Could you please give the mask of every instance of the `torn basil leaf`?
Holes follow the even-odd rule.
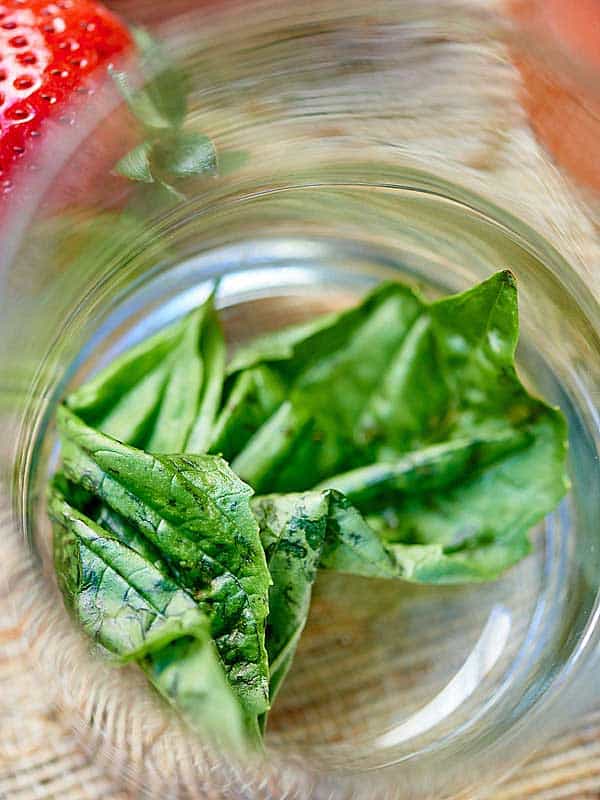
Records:
[[[210,611],[212,634],[227,675],[249,717],[261,714],[268,708],[268,667],[264,639],[270,581],[256,521],[250,510],[251,489],[237,478],[222,459],[215,456],[155,456],[123,444],[87,426],[64,406],[57,414],[62,445],[63,467],[67,479],[89,491],[133,526],[156,547],[179,583]]]
[[[248,732],[241,705],[227,681],[211,636],[209,619],[194,599],[173,580],[164,564],[140,554],[144,547],[141,537],[131,546],[115,535],[115,528],[107,530],[69,504],[63,493],[59,482],[55,481],[49,492],[48,509],[54,528],[54,550],[55,564],[63,596],[84,629],[96,642],[122,661],[139,661],[152,682],[185,717],[189,724],[219,745],[244,753],[249,745]],[[113,520],[121,535],[125,529]]]
[[[261,496],[253,499],[252,508],[259,524],[260,534],[273,584],[269,592],[269,611],[266,639],[271,674],[270,681],[270,694],[273,701],[288,671],[308,615],[312,588],[319,566],[364,576],[391,577],[396,575],[394,562],[375,533],[367,524],[358,511],[340,493],[326,490],[297,494]]]
[[[403,545],[397,551],[405,565],[409,546],[441,546],[445,561],[429,574],[437,581],[456,579],[458,561],[464,581],[496,577],[530,550],[526,532],[557,504],[566,491],[566,430],[562,414],[529,394],[515,372],[514,357],[519,332],[516,286],[510,272],[500,272],[467,292],[428,304],[408,292],[381,287],[353,312],[352,341],[344,342],[340,331],[348,328],[348,318],[341,314],[304,328],[283,332],[279,349],[273,335],[237,354],[238,364],[264,362],[289,382],[287,398],[253,435],[231,462],[235,470],[261,493],[306,490],[313,480],[321,488],[337,488],[363,513],[370,514],[386,544]],[[308,348],[319,343],[313,363],[308,360]]]
[[[84,628],[95,641],[124,660],[134,660],[184,635],[196,636],[207,624],[207,619],[194,600],[167,573],[148,561],[67,503],[57,487],[50,492],[48,507],[50,516],[55,526],[54,546],[55,560],[64,591]]]
[[[363,443],[356,435],[356,421],[421,309],[422,303],[411,290],[399,284],[386,284],[373,293],[356,309],[328,318],[328,324],[321,322],[309,329],[309,334],[298,341],[290,334],[284,335],[285,345],[273,359],[277,351],[271,342],[257,345],[251,356],[238,355],[238,363],[258,362],[257,351],[265,353],[270,367],[281,375],[290,387],[285,406],[280,407],[261,427],[232,462],[233,468],[260,493],[307,490],[332,473],[362,464],[370,456]],[[293,354],[287,361],[283,357],[285,352]]]
[[[284,400],[285,388],[279,377],[266,366],[258,366],[244,371],[238,375],[234,382],[228,397],[215,422],[209,452],[219,453],[228,460],[232,459],[243,447],[260,426],[268,419]]]
[[[158,453],[203,452],[207,448],[220,401],[225,369],[225,345],[212,295],[194,312],[127,351],[97,375],[70,394],[66,400],[66,405],[87,423],[124,443]]]

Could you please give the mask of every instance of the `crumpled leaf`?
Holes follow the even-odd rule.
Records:
[[[184,452],[201,453],[207,450],[213,433],[213,429],[221,400],[226,364],[226,346],[221,327],[212,297],[205,307],[205,318],[201,342],[201,351],[204,367],[204,378],[198,406],[196,412],[194,421],[184,446]]]
[[[232,462],[233,469],[259,492],[304,491],[336,471],[360,465],[368,456],[364,442],[357,436],[356,421],[421,309],[422,303],[410,289],[399,284],[386,284],[369,296],[361,306],[302,328],[283,333],[279,342],[273,335],[238,356],[234,363],[247,365],[260,363],[262,357],[288,384],[289,392],[285,402],[261,427]]]
[[[189,725],[204,735],[208,735],[215,743],[241,755],[247,754],[251,749],[260,749],[261,743],[254,729],[248,727],[238,700],[227,681],[207,627],[204,640],[188,638],[177,639],[162,649],[150,654],[139,663],[156,689],[183,714]]]
[[[237,365],[264,363],[288,382],[287,398],[233,457],[232,467],[261,493],[305,489],[314,481],[321,488],[336,488],[365,513],[388,545],[392,544],[405,572],[438,581],[492,579],[529,552],[528,529],[556,506],[568,487],[565,471],[566,429],[562,414],[529,394],[515,373],[514,358],[518,334],[517,296],[513,276],[506,270],[466,292],[428,305],[414,295],[385,286],[368,297],[354,312],[352,326],[344,315],[336,316],[262,340],[237,355]],[[428,567],[416,571],[408,553],[410,546],[433,546],[427,551]],[[346,342],[343,334],[351,326],[353,336]]]
[[[103,647],[122,661],[139,661],[156,688],[183,713],[189,724],[220,745],[244,754],[248,746],[246,724],[240,703],[228,683],[211,637],[209,620],[196,601],[175,582],[163,562],[156,558],[151,545],[114,515],[103,520],[112,523],[111,528],[105,528],[72,506],[65,497],[60,480],[56,480],[50,490],[48,506],[54,529],[54,551],[57,574],[65,600],[86,632]]]
[[[64,590],[83,627],[95,641],[124,660],[138,659],[180,637],[202,635],[209,622],[190,594],[184,592],[165,570],[150,562],[69,504],[56,485],[50,492],[48,507],[55,528],[54,544],[55,560]]]
[[[65,407],[60,407],[57,417],[62,446],[63,470],[68,480],[82,487],[119,514],[155,546],[178,582],[204,604],[211,616],[211,632],[229,680],[237,692],[249,719],[263,713],[268,707],[268,668],[264,637],[270,579],[255,520],[249,502],[252,490],[237,478],[222,459],[215,456],[155,456],[123,444],[87,426]]]
[[[214,305],[212,293],[203,304],[186,318],[171,325],[127,351],[67,397],[66,404],[84,421],[124,443],[159,453],[206,451],[220,400],[225,370],[225,343]]]
[[[283,401],[285,394],[284,386],[276,374],[266,366],[246,369],[236,378],[227,399],[214,424],[209,451],[222,454],[228,461],[242,449],[252,435]]]
[[[366,523],[358,511],[338,492],[327,490],[298,494],[260,496],[253,499],[252,508],[259,525],[261,539],[273,583],[269,592],[269,613],[266,638],[270,667],[270,696],[273,701],[288,671],[308,615],[312,588],[319,566],[365,576],[390,577],[396,575],[394,563],[374,532]]]

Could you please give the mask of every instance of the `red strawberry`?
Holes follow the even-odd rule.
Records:
[[[126,27],[112,14],[98,3],[86,0],[0,0],[0,194],[8,195],[12,192],[20,165],[34,165],[36,149],[40,147],[45,129],[51,121],[60,121],[68,109],[72,113],[72,101],[78,92],[85,94],[92,73],[107,66],[131,46],[132,40]]]

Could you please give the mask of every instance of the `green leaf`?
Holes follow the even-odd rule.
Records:
[[[395,545],[428,545],[441,546],[446,559],[432,570],[428,567],[428,582],[445,582],[449,580],[489,580],[497,577],[510,566],[516,563],[530,551],[528,531],[558,504],[567,490],[568,482],[564,473],[566,430],[563,416],[548,407],[527,429],[531,444],[519,448],[469,476],[465,480],[440,491],[411,495],[395,499],[393,508],[377,523],[383,539],[405,558],[407,549]],[[456,565],[460,565],[461,578],[457,578]]]
[[[239,702],[228,683],[211,637],[209,620],[192,597],[173,580],[163,562],[156,558],[151,545],[111,511],[103,511],[104,522],[112,526],[106,528],[87,517],[68,503],[56,481],[50,491],[48,507],[54,526],[54,550],[57,573],[66,602],[89,635],[122,661],[138,660],[153,684],[184,716],[190,725],[219,744],[243,753],[248,745],[246,725]]]
[[[123,442],[158,453],[202,451],[207,449],[221,395],[225,369],[225,345],[221,328],[214,307],[214,297],[212,293],[204,304],[186,318],[168,327],[124,353],[96,376],[69,395],[66,404],[87,423]]]
[[[308,615],[312,587],[316,574],[325,537],[328,503],[328,499],[325,493],[313,493],[305,495],[288,495],[257,498],[252,507],[257,518],[269,569],[273,583],[269,593],[269,614],[267,626],[267,649],[270,667],[270,696],[272,702],[288,670]]]
[[[260,492],[307,489],[312,480],[322,488],[335,487],[368,514],[387,543],[406,546],[397,550],[406,566],[409,546],[442,546],[427,553],[429,559],[445,558],[427,573],[439,580],[455,580],[459,571],[465,580],[495,577],[529,551],[527,530],[555,507],[566,491],[566,428],[561,414],[526,392],[515,371],[514,356],[519,333],[516,286],[510,272],[501,272],[465,293],[429,304],[384,286],[354,310],[354,326],[342,316],[342,326],[352,330],[347,340],[340,333],[340,316],[283,332],[253,345],[237,356],[237,365],[265,362],[288,382],[287,399],[233,458],[233,468]],[[310,347],[329,331],[331,336],[314,349],[314,361],[310,362]]]
[[[372,293],[359,308],[283,333],[280,338],[271,336],[238,355],[233,364],[247,366],[265,361],[289,384],[288,399],[257,432],[233,461],[233,468],[259,492],[305,490],[334,472],[368,462],[370,455],[356,422],[380,384],[382,376],[422,310],[422,303],[411,290],[398,284],[387,284]]]
[[[264,637],[270,579],[256,523],[248,502],[253,491],[238,479],[222,459],[214,456],[154,456],[127,446],[87,426],[63,406],[57,416],[62,445],[63,467],[67,479],[81,486],[123,517],[156,547],[179,583],[210,609],[211,631],[229,680],[237,692],[249,718],[261,714],[268,708],[268,668]]]
[[[214,175],[217,170],[217,158],[214,144],[206,135],[192,131],[178,131],[175,135],[156,144],[153,151],[153,159],[157,169],[165,176],[172,179],[185,179],[201,175]]]
[[[123,71],[109,68],[109,72],[119,92],[138,121],[146,128],[151,131],[158,131],[169,130],[173,127],[173,123],[168,116],[163,114],[155,102],[154,94],[146,89],[137,87],[132,85],[129,75]]]
[[[160,650],[147,656],[140,664],[157,690],[182,713],[189,725],[204,735],[208,735],[217,744],[242,755],[250,749],[260,749],[261,744],[254,729],[249,727],[241,711],[240,705],[227,680],[207,628],[204,640],[189,638],[178,639]]]
[[[201,341],[205,316],[205,306],[202,307],[188,317],[181,337],[170,358],[168,375],[150,434],[143,443],[144,449],[154,453],[178,453],[184,451],[186,442],[197,415],[199,399],[206,375],[206,371],[199,345]]]
[[[146,339],[111,362],[106,368],[68,395],[65,402],[83,421],[126,443],[142,444],[162,398],[162,394],[170,369],[170,356],[180,342],[185,326],[179,321]]]
[[[164,119],[169,121],[170,127],[175,128],[180,127],[184,120],[187,112],[187,100],[189,89],[189,81],[186,74],[166,53],[162,45],[145,30],[140,28],[134,28],[133,34],[136,45],[141,55],[142,72],[147,79],[144,89],[154,107]]]
[[[278,407],[283,401],[285,394],[284,386],[276,374],[266,366],[261,366],[243,371],[236,377],[226,402],[215,423],[209,452],[219,453],[229,461],[241,451],[250,438]]]
[[[116,164],[113,171],[131,180],[146,183],[154,183],[154,177],[152,173],[151,157],[153,146],[151,142],[143,142],[136,146],[123,156]]]
[[[371,511],[391,503],[398,502],[400,498],[425,494],[430,498],[433,492],[449,488],[508,454],[512,454],[531,443],[533,437],[525,431],[509,431],[479,439],[457,439],[412,451],[394,462],[379,462],[328,478],[323,483],[322,488],[328,486],[344,494],[362,510]]]
[[[226,346],[219,320],[212,300],[206,305],[205,318],[202,334],[200,351],[204,365],[204,378],[194,421],[185,444],[185,452],[200,453],[207,450],[213,434],[213,429],[220,404],[225,376],[226,358]]]
[[[382,372],[381,379],[369,396],[356,421],[356,439],[375,460],[383,460],[409,450],[432,437],[437,438],[447,424],[448,407],[450,399],[446,378],[441,367],[431,320],[423,308],[420,314],[414,321],[402,342]]]
[[[271,673],[270,694],[273,701],[288,671],[308,615],[312,588],[319,566],[365,576],[390,577],[397,575],[394,563],[378,537],[348,500],[337,492],[326,491],[301,494],[273,495],[254,498],[252,508],[259,524],[260,534],[273,584],[269,593],[269,613],[266,638]]]
[[[182,590],[166,571],[151,563],[67,503],[57,487],[50,491],[48,507],[55,531],[54,540],[55,561],[63,590],[83,627],[93,639],[123,660],[136,660],[181,636],[202,634],[208,623],[207,618],[190,595]]]

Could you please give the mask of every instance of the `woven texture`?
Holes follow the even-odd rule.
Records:
[[[12,626],[6,612],[8,605],[6,596],[0,594],[0,754],[0,799],[5,800],[99,800],[134,800],[134,795],[107,777],[100,762],[81,747],[76,732],[71,730],[69,719],[62,716],[54,704],[50,693],[40,691],[39,676],[28,667],[29,655],[23,642],[22,631]],[[553,740],[533,759],[519,770],[490,796],[490,800],[598,800],[600,796],[600,708],[586,716]]]

